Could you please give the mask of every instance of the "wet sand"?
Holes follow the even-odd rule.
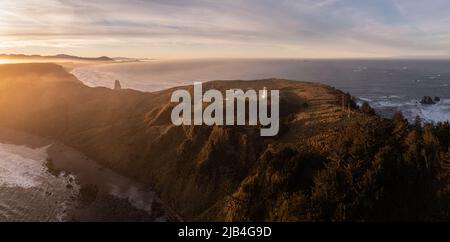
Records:
[[[56,176],[65,176],[74,175],[73,183],[67,184],[67,189],[79,189],[78,195],[71,198],[76,205],[67,209],[64,221],[178,221],[182,219],[162,203],[154,192],[148,186],[134,181],[100,165],[76,150],[54,141],[20,132],[4,129],[0,129],[0,143],[19,145],[29,147],[34,149],[47,147],[47,167],[49,172]]]

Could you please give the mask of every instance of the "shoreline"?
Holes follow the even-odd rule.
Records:
[[[80,152],[72,148],[46,138],[36,136],[22,132],[8,129],[0,128],[0,143],[29,147],[33,149],[46,148],[47,158],[47,162],[42,165],[48,169],[47,171],[55,176],[75,176],[76,185],[80,190],[78,197],[73,199],[77,205],[66,214],[68,221],[182,221],[181,217],[163,203],[156,194],[148,186],[121,175],[109,169],[104,167]],[[75,189],[73,185],[68,185],[66,189]]]
[[[70,70],[70,73],[80,80],[85,85],[91,87],[104,87],[112,89],[114,86],[114,80],[120,80],[122,88],[151,93],[158,92],[177,87],[194,84],[192,80],[197,80],[203,82],[208,82],[212,80],[252,80],[269,78],[269,76],[276,76],[281,79],[304,80],[301,78],[296,78],[274,74],[260,76],[260,71],[250,71],[246,74],[231,77],[226,74],[227,66],[234,66],[229,60],[216,61],[205,59],[198,60],[161,60],[149,62],[142,62],[106,63],[97,65],[83,66]],[[350,93],[360,100],[369,102],[370,106],[376,110],[378,115],[384,118],[391,118],[395,112],[401,111],[410,122],[414,122],[417,115],[421,118],[423,122],[441,122],[450,121],[450,115],[446,114],[450,111],[450,96],[447,94],[430,92],[416,93],[409,91],[397,91],[394,93],[384,93],[376,94],[349,89],[344,89],[344,82],[340,81],[325,81],[327,78],[312,81],[307,78],[306,81],[315,83],[319,83],[335,87],[340,90]],[[442,100],[434,105],[422,105],[418,103],[424,95],[439,96]],[[262,62],[249,66],[259,67],[264,66]],[[138,74],[130,74],[129,69],[136,70]],[[184,74],[182,76],[178,75],[179,71]],[[213,75],[207,73],[218,73]],[[275,74],[279,69],[275,69]],[[409,82],[404,85],[409,86]],[[289,62],[285,65],[290,66]],[[198,63],[204,63],[200,66]]]

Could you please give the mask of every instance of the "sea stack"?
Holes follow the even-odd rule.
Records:
[[[426,105],[430,105],[435,104],[435,103],[431,97],[429,96],[424,96],[420,102],[422,104]]]
[[[122,88],[119,80],[115,80],[114,90],[121,90]]]

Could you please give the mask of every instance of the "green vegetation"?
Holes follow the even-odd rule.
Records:
[[[125,90],[115,91],[104,88],[88,88],[58,66],[50,64],[31,64],[27,65],[7,65],[0,68],[0,126],[18,130],[57,140],[82,152],[105,166],[147,184],[157,191],[163,201],[186,220],[217,221],[427,221],[448,220],[450,215],[450,128],[448,123],[424,124],[418,119],[410,125],[399,112],[390,120],[382,119],[373,114],[373,109],[366,103],[359,110],[351,96],[333,88],[319,84],[275,79],[252,81],[218,81],[205,83],[204,88],[223,90],[231,88],[280,89],[280,133],[277,137],[261,138],[258,127],[174,126],[170,121],[170,97],[173,89],[152,93]],[[87,202],[95,201],[96,189],[88,186],[80,190]]]
[[[368,104],[368,102],[364,102],[361,107],[362,108],[360,108],[363,113],[370,115],[375,115],[375,110],[369,106],[371,105]]]
[[[234,205],[227,210],[228,220],[240,220],[251,221],[258,220],[296,221],[300,220],[313,221],[431,221],[448,220],[450,212],[450,153],[449,149],[450,131],[450,123],[426,124],[422,127],[410,125],[398,112],[392,120],[369,120],[348,126],[336,135],[326,153],[316,151],[310,147],[281,146],[267,150],[260,159],[254,173],[245,180],[230,200]]]

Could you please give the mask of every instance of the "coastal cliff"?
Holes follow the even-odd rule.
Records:
[[[280,133],[274,137],[260,137],[258,127],[236,126],[174,126],[169,119],[173,105],[169,98],[176,88],[150,93],[124,89],[120,90],[87,87],[61,67],[53,64],[0,65],[0,126],[18,130],[60,141],[78,150],[107,167],[152,186],[166,203],[173,208],[186,220],[217,221],[272,221],[436,220],[449,218],[450,178],[449,125],[411,125],[399,114],[392,120],[382,119],[357,107],[348,94],[321,84],[275,79],[251,81],[216,81],[205,83],[203,87],[223,90],[231,88],[280,89]],[[181,87],[192,92],[193,87]]]

